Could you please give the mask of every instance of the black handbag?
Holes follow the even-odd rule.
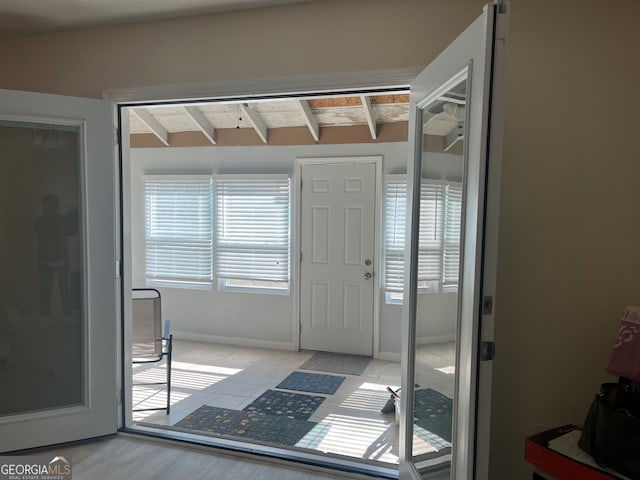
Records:
[[[640,480],[640,392],[631,386],[621,383],[604,383],[594,399],[587,415],[581,436],[578,443],[579,447],[591,455],[597,463],[604,467],[610,468],[634,480]]]

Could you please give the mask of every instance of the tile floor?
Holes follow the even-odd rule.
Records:
[[[171,414],[167,416],[164,411],[133,412],[134,422],[152,423],[158,425],[173,425],[202,405],[241,410],[268,389],[272,389],[311,357],[313,352],[293,352],[179,340],[175,340],[173,354]],[[400,365],[396,362],[372,360],[360,376],[342,374],[346,379],[333,395],[323,395],[327,398],[308,420],[331,426],[321,442],[312,446],[304,437],[296,446],[334,454],[388,464],[398,464],[398,430],[394,415],[383,415],[380,411],[389,398],[386,386],[398,389],[400,382]],[[453,395],[453,378],[452,369],[454,353],[453,343],[419,347],[416,381],[423,387],[428,386],[449,396]],[[134,410],[139,408],[162,407],[167,402],[164,387],[152,386],[138,386],[133,389]],[[165,373],[164,364],[134,365],[134,383],[163,381]],[[421,453],[434,451],[434,447],[416,436],[414,447]]]

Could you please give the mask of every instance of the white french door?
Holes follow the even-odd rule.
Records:
[[[301,230],[300,345],[302,349],[372,356],[373,350],[374,296],[375,209],[376,195],[376,164],[372,162],[343,162],[301,165],[302,186],[300,214]]]
[[[111,102],[63,96],[0,90],[0,268],[2,272],[0,286],[0,453],[93,437],[113,433],[117,430],[116,333],[117,328],[115,262],[114,144]]]
[[[508,4],[500,3],[486,6],[482,15],[439,55],[412,83],[410,105],[407,222],[409,243],[405,259],[405,274],[402,369],[401,477],[408,478],[486,479],[488,474],[488,457],[492,336],[495,277],[500,160],[502,137],[502,82]],[[420,186],[425,179],[433,178],[433,157],[436,152],[462,164],[462,202],[460,226],[444,233],[452,244],[459,244],[459,274],[456,282],[457,308],[448,314],[448,320],[455,331],[455,343],[441,347],[455,349],[454,364],[445,369],[449,379],[436,378],[428,361],[429,346],[416,343],[417,325],[427,324],[443,314],[431,310],[424,298],[420,268],[422,243],[430,234],[429,225],[421,220]],[[429,402],[438,402],[443,412],[438,425],[424,416],[424,406]],[[439,438],[440,443],[426,442],[427,434]],[[448,421],[451,428],[442,427]]]

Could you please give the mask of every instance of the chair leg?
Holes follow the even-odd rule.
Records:
[[[168,344],[167,367],[167,405],[166,410],[168,416],[170,413],[170,406],[171,384],[171,376],[172,354],[172,335],[169,336]]]

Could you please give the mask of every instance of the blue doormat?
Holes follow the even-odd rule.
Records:
[[[334,394],[346,378],[343,376],[339,376],[300,372],[293,372],[275,388],[324,394]]]
[[[449,443],[452,437],[452,410],[453,400],[447,397],[441,393],[429,388],[424,389],[419,389],[415,391],[415,396],[414,423],[420,427],[428,431],[437,435]]]
[[[321,371],[353,375],[361,375],[371,360],[372,357],[324,352],[316,352],[313,356],[300,367],[300,369]]]
[[[254,412],[250,412],[220,408],[203,405],[170,428],[175,430],[234,437],[281,445],[294,446],[319,424],[312,422],[290,418],[283,416],[265,415]],[[311,436],[318,437],[318,433]]]
[[[307,420],[315,411],[324,400],[325,397],[270,390],[268,390],[242,410],[244,411],[257,414],[279,416],[300,420]]]

